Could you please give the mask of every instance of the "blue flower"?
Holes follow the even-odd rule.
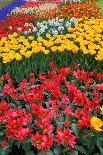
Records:
[[[0,9],[0,22],[7,17],[7,16],[15,7],[19,7],[27,1],[23,0],[14,0],[13,2],[4,7],[5,8]]]

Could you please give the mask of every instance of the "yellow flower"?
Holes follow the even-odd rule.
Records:
[[[77,53],[79,49],[76,45],[73,45],[72,48],[73,53]]]
[[[88,19],[87,21],[82,18],[82,19],[79,20],[83,22],[75,25],[75,28],[70,28],[69,27],[68,32],[70,32],[64,35],[55,35],[53,38],[50,34],[46,34],[46,38],[45,39],[40,36],[36,39],[32,36],[24,37],[26,36],[20,36],[16,33],[8,35],[8,37],[3,37],[0,41],[0,56],[3,60],[4,63],[6,63],[14,59],[19,60],[21,60],[23,55],[27,58],[28,58],[33,54],[41,52],[47,54],[50,52],[54,52],[58,51],[60,52],[64,52],[64,50],[68,52],[70,51],[74,53],[74,54],[79,52],[79,51],[85,54],[95,55],[94,58],[99,61],[102,61],[103,59],[103,34],[101,33],[103,30],[103,19],[97,19],[91,18],[93,19]],[[14,51],[14,53],[12,52],[10,51]]]
[[[62,39],[61,38],[57,38],[54,42],[56,44],[58,44],[62,42]]]
[[[35,38],[33,36],[29,36],[28,39],[29,40],[33,40]]]
[[[8,39],[6,37],[2,37],[1,42],[4,42]]]
[[[8,37],[10,39],[14,38],[13,37],[13,35],[9,34]]]
[[[19,61],[20,59],[21,61],[22,57],[19,53],[15,53],[14,58],[15,56],[15,59]]]
[[[23,36],[19,36],[21,37],[16,38],[18,42],[24,42],[22,41],[26,38]]]
[[[15,31],[12,35],[14,37],[18,37],[18,35]]]
[[[51,49],[52,52],[56,52],[58,48],[57,46],[52,46]]]
[[[9,58],[3,58],[3,63],[7,63],[10,62]]]
[[[99,43],[102,47],[103,49],[103,41],[100,41]]]
[[[83,15],[83,20],[88,20],[88,17],[84,16]]]
[[[47,40],[43,40],[43,44],[46,48],[48,45],[48,41]]]
[[[83,38],[79,37],[75,39],[75,42],[82,42],[83,40]]]
[[[49,55],[49,50],[43,50],[43,53],[47,55],[48,53]]]
[[[50,40],[51,36],[51,35],[47,33],[46,36],[46,38],[49,38]]]
[[[101,38],[100,37],[96,37],[94,38],[96,42],[102,41],[101,40]]]
[[[37,41],[42,42],[43,40],[43,38],[39,36],[38,35]]]
[[[78,22],[84,21],[83,20],[83,18],[76,19],[78,20]]]
[[[75,34],[71,34],[71,38],[75,39],[76,37],[76,35]]]
[[[72,28],[68,28],[68,30],[67,28],[68,32],[74,32],[74,29]]]
[[[20,50],[20,54],[23,55],[25,55],[25,50]]]
[[[64,48],[62,46],[58,46],[58,51],[60,52],[64,52]]]
[[[38,46],[39,47],[32,48],[32,53],[39,53],[40,51],[40,47]]]
[[[31,56],[33,52],[31,51],[27,51],[24,56],[27,58],[31,58],[29,57]]]
[[[99,51],[96,57],[95,56],[96,60],[100,61],[103,60],[103,53]]]
[[[90,53],[92,55],[96,54],[96,51],[93,49],[91,49],[91,51],[90,49],[88,53]]]
[[[94,130],[98,131],[102,131],[102,129],[101,129],[103,125],[103,122],[98,118],[94,116],[91,118],[91,126]]]
[[[4,44],[2,43],[4,42],[0,41],[0,47]]]
[[[71,51],[72,49],[69,43],[66,47],[67,51]]]
[[[25,45],[27,49],[31,48],[31,46],[29,42],[25,42],[24,45]]]
[[[33,40],[31,44],[32,48],[33,47],[37,45],[37,42]],[[42,44],[42,43],[41,42],[41,44]]]

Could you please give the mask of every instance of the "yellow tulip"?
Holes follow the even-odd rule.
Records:
[[[28,36],[28,40],[33,40],[35,38],[32,36]]]
[[[43,50],[43,53],[47,55],[48,53],[49,55],[49,50]]]
[[[32,51],[27,51],[24,56],[27,58],[30,58],[31,54],[32,56]]]
[[[94,130],[99,131],[103,131],[102,129],[103,123],[100,119],[94,116],[92,117],[90,123],[91,121],[91,126]]]
[[[57,46],[53,46],[50,48],[52,52],[56,52],[58,49],[58,47]]]
[[[58,46],[58,51],[60,52],[64,52],[64,48],[62,46]]]
[[[15,56],[15,59],[19,61],[20,59],[21,61],[22,57],[19,53],[15,53],[14,58]]]

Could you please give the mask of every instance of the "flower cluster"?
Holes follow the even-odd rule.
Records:
[[[26,14],[32,15],[35,14],[40,14],[38,15],[46,14],[46,11],[50,11],[57,8],[58,4],[57,6],[57,3],[53,3],[48,2],[44,3],[40,5],[40,4],[36,6],[33,4],[35,3],[31,3],[31,6],[29,3],[30,7],[25,8],[25,6],[23,7],[24,6],[20,7],[16,7],[13,11],[12,9],[11,14],[13,14],[13,15],[21,13]]]
[[[82,0],[58,0],[59,3],[69,2],[70,3],[76,3],[84,1]],[[38,2],[40,1],[34,0],[25,0],[28,2]]]
[[[74,17],[69,20],[70,19],[60,19],[56,18],[51,20],[45,21],[47,20],[44,20],[40,22],[35,22],[35,15],[32,15],[18,14],[18,16],[14,16],[10,15],[4,20],[0,23],[0,38],[5,37],[6,37],[10,34],[11,34],[15,32],[19,34],[23,34],[27,35],[30,34],[38,36],[39,35],[44,36],[47,34],[45,33],[50,33],[51,35],[60,34],[65,34],[67,32],[67,28],[71,28],[73,24],[76,24],[78,22],[76,18],[74,18]]]
[[[0,38],[5,37],[6,37],[10,34],[13,34],[15,32],[19,34],[23,34],[24,32],[29,31],[27,32],[31,31],[32,27],[35,26],[36,26],[36,22],[34,22],[34,20],[35,16],[33,14],[33,16],[21,14],[19,14],[19,15],[15,17],[11,15],[9,15],[6,19],[1,22],[0,23]]]
[[[28,155],[32,154],[59,155],[64,155],[68,154],[72,155],[76,154],[80,155],[85,154],[103,154],[103,105],[103,63],[102,65],[103,57],[103,20],[100,15],[100,10],[96,5],[93,0],[89,1],[81,0],[14,0],[11,4],[0,10],[0,37],[0,116],[0,155],[16,154],[24,154]]]
[[[75,25],[75,28],[73,29],[68,30],[74,37],[73,36],[73,41],[75,44],[79,44],[80,50],[84,53],[82,54],[86,54],[95,55],[96,60],[100,60],[99,61],[103,60],[103,19],[90,19],[92,20],[83,21],[85,22]]]
[[[103,27],[103,20],[101,19],[91,19],[93,20],[88,20],[83,22],[85,23],[75,24],[75,28],[68,28],[68,34],[64,35],[57,35],[52,37],[50,34],[46,34],[46,38],[44,38],[40,36],[38,36],[36,40],[34,40],[34,36],[27,36],[29,37],[20,36],[19,37],[17,33],[12,34],[14,35],[9,35],[8,38],[4,37],[0,40],[0,56],[3,60],[3,63],[6,63],[11,61],[15,59],[17,60],[21,60],[24,57],[28,58],[32,55],[36,53],[40,53],[41,52],[45,54],[49,54],[51,52],[53,53],[58,51],[59,52],[61,53],[65,51],[67,52],[71,52],[71,50],[74,54],[79,52],[79,51],[83,53],[84,54],[94,55],[97,61],[98,60],[103,60],[103,40],[102,42],[103,36],[102,37]]]
[[[91,3],[75,3],[63,5],[59,5],[59,4],[58,0],[57,2],[45,2],[47,3],[43,2],[42,3],[32,2],[28,2],[21,7],[19,8],[14,9],[11,13],[15,15],[19,14],[20,13],[32,15],[35,14],[35,16],[39,19],[43,18],[47,19],[51,19],[56,17],[63,18],[70,18],[74,17],[79,18],[85,16],[90,17],[88,18],[94,17],[98,17],[99,15],[99,8],[92,6]],[[36,5],[34,8],[34,4]]]
[[[32,33],[34,36],[46,36],[46,34],[49,34],[53,36],[59,34],[65,34],[67,32],[67,28],[71,28],[73,24],[79,23],[78,22],[76,18],[72,18],[69,20],[70,19],[64,20],[63,18],[61,19],[56,18],[54,19],[53,19],[46,21],[37,22],[36,26],[32,25],[34,24],[30,25],[33,27],[29,28],[29,30],[24,32],[24,34],[25,34],[27,35]]]
[[[4,97],[0,102],[0,128],[3,132],[7,141],[11,139],[22,142],[23,144],[27,137],[29,140],[36,149],[41,150],[47,152],[50,148],[55,147],[55,144],[61,146],[59,145],[63,145],[62,152],[65,147],[68,149],[73,149],[79,137],[76,137],[75,129],[73,129],[73,126],[76,125],[78,126],[78,131],[81,136],[85,136],[83,133],[83,129],[93,133],[92,128],[99,128],[101,122],[95,119],[94,113],[100,113],[99,107],[100,109],[99,100],[100,94],[97,88],[96,81],[100,82],[101,83],[103,79],[98,81],[98,79],[94,82],[95,72],[85,72],[78,68],[74,71],[70,68],[64,68],[60,69],[56,68],[54,64],[51,61],[49,64],[53,70],[49,71],[47,75],[43,75],[42,73],[39,73],[39,79],[35,78],[33,73],[30,73],[30,80],[25,79],[15,88],[11,79],[8,74],[2,77],[0,82],[1,84],[0,91]],[[6,139],[2,139],[1,143],[2,147],[5,140]],[[6,84],[2,87],[3,82],[6,81]]]
[[[103,121],[100,119],[94,116],[91,118],[91,126],[95,131],[99,132],[103,131],[102,126],[103,128]]]
[[[40,18],[50,19],[50,18],[52,19],[53,17],[66,18],[71,18],[73,17],[80,18],[84,16],[85,16],[89,18],[94,17],[98,18],[99,16],[99,12],[100,12],[98,8],[93,6],[92,7],[90,3],[86,3],[82,4],[81,2],[81,4],[75,3],[76,4],[72,3],[74,4],[69,4],[62,6],[58,6],[57,8],[50,11],[47,11],[46,14],[40,14],[42,15],[37,14],[37,16],[36,14],[37,18],[41,19]]]

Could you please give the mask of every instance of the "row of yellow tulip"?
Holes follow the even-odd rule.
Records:
[[[67,52],[71,51],[74,53],[78,53],[80,50],[83,54],[87,54],[94,55],[94,57],[98,60],[103,60],[103,19],[96,19],[86,20],[80,19],[80,23],[75,25],[75,28],[69,28],[68,30],[68,34],[58,35],[57,35],[53,37],[49,34],[46,35],[46,38],[43,38],[39,36],[40,37],[36,38],[33,36],[24,37],[26,36],[20,36],[16,33],[12,34],[14,35],[9,35],[7,39],[7,37],[3,37],[0,41],[0,56],[3,60],[3,63],[6,63],[11,61],[15,59],[17,60],[21,60],[24,57],[28,58],[33,54],[37,53],[42,52],[45,54],[49,54],[49,52],[62,52],[67,51]]]

